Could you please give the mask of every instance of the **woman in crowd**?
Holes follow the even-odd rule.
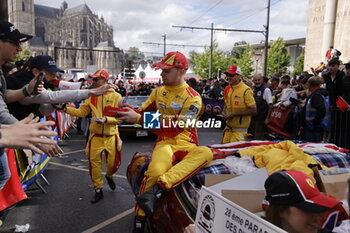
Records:
[[[266,194],[266,198],[269,203],[269,205],[266,211],[266,220],[290,233],[325,233],[330,231],[321,228],[322,213],[334,208],[342,203],[331,196],[321,193],[309,176],[302,172],[298,171],[278,171],[269,176],[265,183]]]

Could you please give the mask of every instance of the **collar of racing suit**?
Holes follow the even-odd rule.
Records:
[[[165,86],[165,89],[168,91],[176,91],[184,89],[190,86],[185,82],[182,83],[176,86]]]

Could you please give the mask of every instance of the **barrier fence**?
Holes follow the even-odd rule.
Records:
[[[336,109],[332,111],[331,120],[332,118],[331,131],[331,142],[337,145],[338,146],[343,147],[347,149],[350,149],[350,111],[348,108],[347,110],[343,112],[338,109]]]
[[[0,190],[0,211],[7,208],[12,205],[28,197],[26,196],[24,191],[40,177],[44,171],[48,164],[50,160],[49,156],[45,154],[41,155],[35,153],[33,156],[33,160],[31,164],[29,164],[25,153],[21,150],[8,149],[7,153],[9,160],[9,166],[11,173],[10,180],[6,184],[2,190]],[[51,138],[57,141],[59,136],[61,139],[73,124],[71,117],[65,113],[55,111],[50,116],[42,118],[41,121],[51,120],[57,122],[53,127],[52,125],[52,130],[58,133],[58,136]]]

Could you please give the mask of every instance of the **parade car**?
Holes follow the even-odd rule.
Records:
[[[275,144],[277,142],[267,141],[252,141],[248,142],[240,142],[225,144],[207,145],[214,152],[214,159],[215,163],[202,169],[195,175],[182,183],[172,190],[164,194],[157,202],[152,217],[148,219],[146,226],[146,232],[157,233],[183,233],[186,226],[195,222],[197,210],[197,205],[200,195],[200,189],[204,182],[205,174],[236,174],[230,168],[223,163],[218,162],[219,159],[223,159],[228,157],[232,157],[238,150],[256,146]],[[316,152],[311,156],[320,163],[329,167],[350,168],[350,151],[346,150],[340,153],[328,149],[327,144],[322,145],[318,144],[316,149],[314,143],[309,146],[310,151]],[[144,172],[146,171],[150,160],[151,152],[137,152],[133,157],[127,169],[127,178],[134,194],[138,195]],[[211,212],[204,207],[199,216],[199,223],[205,224],[209,226],[212,225],[210,216]],[[297,145],[304,150],[308,147],[307,143]]]
[[[136,124],[126,123],[122,123],[118,124],[119,131],[122,137],[125,136],[131,136],[142,137],[153,136],[154,134],[148,131],[143,129],[142,125]],[[135,109],[138,109],[148,98],[148,96],[126,96],[128,97],[123,97],[126,99],[125,104],[129,105]]]

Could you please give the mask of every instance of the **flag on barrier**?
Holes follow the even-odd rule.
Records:
[[[18,174],[18,172],[16,162],[15,150],[13,149],[7,149],[6,151],[8,158],[8,162],[11,174],[12,174],[10,178],[2,190],[0,190],[0,211],[5,209],[18,202],[27,198],[27,196],[24,191],[21,185],[20,180],[16,174]]]

